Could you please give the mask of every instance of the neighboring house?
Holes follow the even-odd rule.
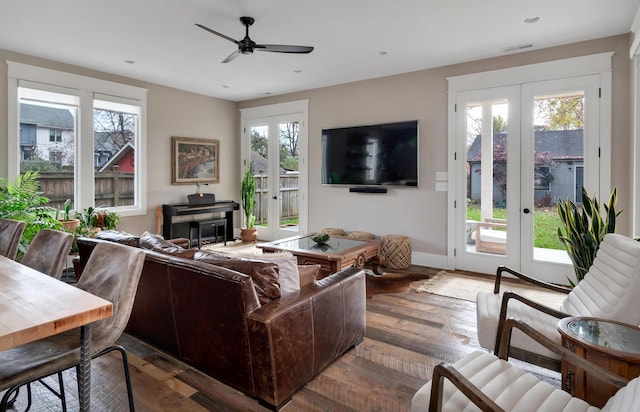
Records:
[[[52,164],[58,168],[73,165],[74,155],[73,145],[74,137],[74,118],[70,110],[22,103],[20,107],[20,150],[21,160],[29,161],[44,160]]]
[[[112,171],[116,165],[120,172],[135,172],[135,149],[132,143],[126,143],[122,148],[98,169],[98,172]]]
[[[535,192],[535,203],[545,205],[545,200],[550,200],[550,205],[555,205],[558,199],[564,200],[569,198],[580,204],[584,170],[583,161],[583,129],[575,130],[541,131],[535,131],[535,151],[538,157],[546,160],[536,167],[534,188]],[[480,158],[481,138],[479,134],[474,140],[467,153],[467,161],[469,165],[469,182],[467,196],[472,200],[480,200],[481,194],[481,163]],[[495,162],[494,167],[494,182],[493,195],[494,205],[500,205],[505,202],[504,179],[501,179],[495,171],[500,168],[504,169],[504,152],[508,143],[506,133],[502,133],[493,136]]]
[[[24,103],[20,103],[20,155],[22,161],[46,161],[59,170],[63,167],[73,165],[74,158],[75,122],[74,117],[70,110]],[[134,148],[129,141],[115,142],[113,136],[118,134],[109,132],[94,132],[94,165],[102,171],[110,171],[114,165],[120,166],[120,172],[134,172],[134,162],[133,158]]]

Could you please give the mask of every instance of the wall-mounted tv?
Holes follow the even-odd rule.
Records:
[[[371,186],[375,185],[396,186],[418,186],[418,120],[394,123],[329,129],[322,130],[322,185],[362,185]]]

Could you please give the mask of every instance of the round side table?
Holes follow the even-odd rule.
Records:
[[[558,322],[558,330],[562,338],[562,344],[577,355],[614,373],[625,378],[630,379],[640,376],[640,327],[620,322],[602,319],[583,317],[570,317],[562,319]],[[597,407],[602,407],[607,401],[619,389],[592,375],[588,375],[581,369],[564,360],[561,365],[562,371],[562,388],[574,396],[578,397]]]

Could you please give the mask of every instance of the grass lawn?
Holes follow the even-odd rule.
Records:
[[[554,206],[547,208],[537,208],[534,215],[534,247],[553,249],[565,250],[565,248],[558,238],[557,229],[561,226],[561,222],[557,214],[557,210]],[[467,210],[467,220],[473,220],[480,221],[481,212],[479,206],[472,205],[468,205]],[[493,218],[502,219],[506,219],[506,209],[502,208],[495,208],[493,211]]]

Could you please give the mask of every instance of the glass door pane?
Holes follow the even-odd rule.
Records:
[[[279,181],[278,188],[279,192],[278,197],[278,203],[279,229],[287,231],[297,232],[299,225],[299,203],[298,191],[299,171],[298,165],[299,147],[299,123],[294,121],[279,123],[280,150],[279,151],[279,166],[278,177]]]
[[[584,92],[579,91],[559,94],[533,96],[534,116],[533,138],[534,142],[532,158],[533,170],[533,179],[532,186],[534,203],[533,224],[533,250],[534,260],[567,263],[567,256],[564,246],[558,238],[557,229],[561,225],[557,210],[557,202],[569,200],[580,202],[583,183],[584,151]]]
[[[466,124],[467,182],[466,197],[467,251],[473,253],[506,255],[507,221],[507,123],[508,104],[503,100],[470,103],[466,107]]]
[[[256,205],[254,211],[254,215],[256,216],[255,225],[264,231],[269,225],[269,204],[270,194],[268,177],[269,173],[268,163],[269,163],[269,125],[250,126],[251,152],[251,161],[253,161],[254,171],[254,175],[256,182]]]

